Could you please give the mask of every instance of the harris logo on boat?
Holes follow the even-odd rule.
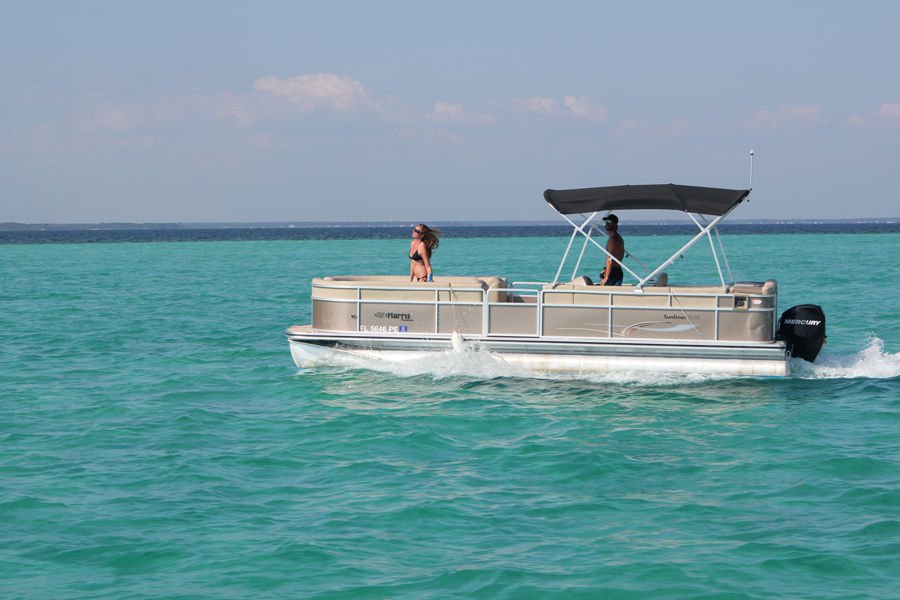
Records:
[[[413,322],[416,320],[412,318],[411,313],[378,312],[373,314],[373,317],[381,319],[393,319],[402,321],[407,322]]]

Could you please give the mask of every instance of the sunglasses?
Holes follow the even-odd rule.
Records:
[[[420,235],[424,233],[424,231],[418,229],[414,229],[413,232],[416,233],[420,234]]]

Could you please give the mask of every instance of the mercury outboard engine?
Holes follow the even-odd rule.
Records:
[[[809,362],[813,362],[819,353],[826,340],[826,325],[824,312],[820,306],[811,304],[805,304],[792,307],[785,311],[780,318],[779,329],[775,338],[784,340],[791,356],[801,358]]]

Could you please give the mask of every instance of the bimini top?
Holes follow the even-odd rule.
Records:
[[[674,210],[707,215],[723,215],[747,197],[750,191],[669,184],[652,184],[648,185],[630,185],[562,190],[545,190],[544,199],[561,214],[590,213],[602,211],[636,209]]]

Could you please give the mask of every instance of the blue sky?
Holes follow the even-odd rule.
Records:
[[[57,2],[0,0],[0,222],[393,220],[410,221],[554,219],[542,198],[543,189],[666,182],[739,188],[748,185],[748,150],[755,149],[753,196],[734,218],[853,218],[900,217],[900,1],[830,2],[378,2]]]

